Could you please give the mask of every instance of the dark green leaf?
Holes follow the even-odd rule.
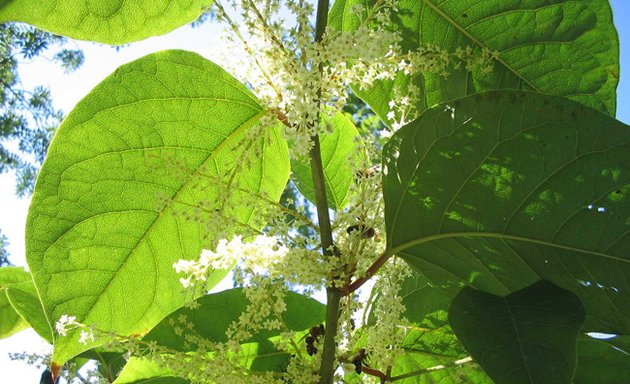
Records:
[[[58,130],[37,182],[27,221],[27,258],[49,321],[53,324],[64,314],[76,316],[78,321],[105,330],[127,335],[146,332],[186,301],[172,264],[180,259],[198,259],[203,244],[213,244],[218,233],[208,234],[207,224],[220,225],[227,235],[243,228],[262,226],[256,216],[266,199],[253,200],[260,194],[277,201],[289,176],[288,149],[278,129],[269,129],[246,145],[238,145],[266,113],[248,89],[216,65],[195,54],[182,51],[165,51],[150,55],[123,66],[100,84],[78,104]],[[83,351],[97,346],[102,339],[87,347],[77,343],[78,330],[55,339],[54,362],[61,363]],[[227,271],[213,271],[208,287],[216,284]],[[236,163],[249,165],[232,175]],[[230,188],[218,181],[218,177],[231,180]],[[227,201],[223,190],[232,191]]]
[[[456,296],[449,309],[449,321],[458,338],[474,358],[497,384],[551,384],[571,383],[577,364],[577,337],[585,317],[584,309],[578,297],[572,293],[558,287],[547,281],[541,280],[533,285],[504,297],[495,296],[467,287]]]
[[[612,338],[602,339],[594,338],[583,334],[578,340],[578,367],[574,380],[574,384],[609,384],[630,383],[630,336],[616,336]]]
[[[396,381],[405,384],[413,383],[422,384],[436,383],[445,384],[467,383],[474,384],[492,384],[492,382],[480,367],[473,362],[465,360],[469,355],[457,339],[448,323],[447,314],[448,307],[457,290],[453,289],[449,291],[431,285],[425,277],[417,273],[405,281],[400,292],[406,311],[403,316],[413,323],[413,328],[409,329],[402,346],[405,353],[395,360],[391,373],[392,377],[401,377],[405,375],[410,376]],[[435,368],[439,366],[444,366],[443,370]]]
[[[384,149],[384,190],[386,223],[389,252],[400,255],[438,286],[466,283],[487,292],[502,296],[520,289],[544,278],[578,295],[588,311],[587,330],[621,334],[630,331],[630,257],[627,251],[630,247],[630,133],[628,127],[607,116],[570,100],[521,91],[497,91],[471,96],[427,110],[419,119],[396,133]]]
[[[85,1],[65,0],[51,2],[44,0],[5,0],[0,3],[0,22],[16,21],[28,23],[53,33],[77,39],[93,41],[110,44],[121,44],[144,39],[151,36],[161,35],[196,19],[206,7],[211,4],[213,0],[145,0],[135,1],[113,0],[89,0]]]
[[[192,334],[213,342],[227,342],[226,333],[230,324],[238,320],[239,316],[245,311],[248,301],[241,289],[233,289],[205,296],[197,300],[200,308],[194,309],[181,308],[166,318],[144,337],[144,341],[155,341],[159,344],[177,351],[189,352],[195,350],[195,345],[192,345],[186,336]],[[313,299],[289,291],[285,299],[287,307],[282,319],[288,330],[295,331],[303,331],[324,322],[325,316],[325,306]],[[247,365],[253,370],[264,371],[279,371],[285,368],[290,354],[277,350],[269,339],[278,335],[279,331],[261,331],[247,343],[256,343],[255,347],[251,348],[252,354]],[[192,324],[192,328],[185,328],[182,319],[188,324]],[[187,329],[185,334],[181,334],[183,329]]]
[[[232,289],[196,299],[199,307],[195,309],[182,308],[167,317],[142,339],[148,342],[153,341],[162,346],[181,352],[195,352],[197,347],[192,340],[198,337],[211,342],[227,342],[226,332],[231,324],[239,319],[239,317],[246,309],[248,301],[241,289]],[[270,339],[278,335],[279,331],[262,331],[242,346],[246,356],[244,364],[254,371],[283,371],[287,365],[290,354],[276,349]],[[325,318],[325,306],[313,299],[289,291],[285,298],[287,309],[283,314],[282,319],[288,330],[304,331],[323,322]],[[133,384],[149,382],[154,383],[150,380],[163,380],[165,384],[177,374],[147,359],[131,358],[116,381],[115,384]],[[171,381],[176,384],[181,381]]]
[[[385,122],[394,87],[405,87],[410,81],[421,87],[420,110],[448,100],[490,89],[521,89],[567,97],[614,116],[616,107],[616,88],[619,76],[619,64],[617,36],[612,20],[612,14],[609,2],[605,0],[575,1],[571,0],[534,0],[526,2],[497,0],[477,2],[465,0],[401,0],[396,2],[398,10],[393,13],[394,28],[402,33],[402,50],[417,50],[420,46],[433,45],[454,53],[457,48],[474,47],[477,54],[483,48],[499,52],[499,58],[491,75],[476,71],[453,70],[449,77],[427,73],[412,79],[401,74],[395,81],[378,82],[370,89],[361,91],[355,87],[356,93],[369,104]],[[350,31],[357,28],[362,16],[351,11],[352,4],[363,4],[367,8],[374,4],[376,0],[336,0],[330,12],[330,24],[338,30]]]

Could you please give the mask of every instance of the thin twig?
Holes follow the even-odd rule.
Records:
[[[345,296],[349,295],[358,289],[366,282],[373,277],[375,273],[379,270],[392,255],[388,250],[385,250],[368,269],[364,275],[353,282],[346,287],[341,290]]]
[[[228,24],[233,31],[241,41],[245,49],[250,57],[254,62],[261,72],[263,76],[268,84],[274,91],[278,100],[282,100],[282,94],[275,86],[269,75],[262,65],[245,39],[240,32],[237,25],[231,19],[221,4],[219,0],[216,0],[215,3],[222,15],[228,23]]]
[[[412,377],[421,375],[448,368],[462,365],[473,361],[472,357],[469,356],[464,358],[456,360],[450,363],[431,367],[414,371],[401,375],[390,377],[388,380],[392,382],[401,380]]]

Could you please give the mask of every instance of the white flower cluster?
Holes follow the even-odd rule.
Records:
[[[193,286],[196,281],[205,282],[207,273],[217,269],[230,269],[235,266],[253,273],[264,273],[286,256],[288,248],[278,243],[277,238],[260,235],[250,242],[243,242],[241,236],[235,236],[231,240],[221,239],[214,251],[208,250],[203,250],[199,260],[179,260],[173,266],[177,273],[183,273],[187,276],[179,280],[185,288]]]
[[[79,343],[86,345],[90,342],[94,342],[95,339],[94,334],[94,330],[87,326],[83,324],[76,321],[76,316],[70,316],[64,313],[55,324],[55,328],[57,332],[60,336],[66,336],[69,331],[81,328],[79,339]]]
[[[57,332],[60,336],[66,336],[69,331],[75,329],[81,325],[81,324],[77,322],[75,316],[70,316],[64,313],[60,318],[55,325]]]
[[[230,53],[222,64],[253,89],[259,98],[265,102],[270,110],[276,111],[287,126],[285,134],[291,143],[292,155],[298,157],[306,154],[311,146],[310,137],[326,130],[326,125],[320,123],[318,118],[323,104],[333,106],[332,114],[346,104],[348,84],[355,83],[368,86],[375,80],[393,77],[398,70],[398,35],[385,29],[393,1],[379,1],[363,24],[354,32],[338,32],[330,30],[316,43],[311,22],[314,10],[312,4],[304,0],[286,0],[283,5],[294,18],[293,24],[273,13],[281,7],[280,0],[234,0],[229,2],[234,11],[230,12],[217,0],[216,5],[218,17],[227,23],[232,29],[231,34],[225,37],[235,43],[235,35],[250,56],[244,59],[237,55],[233,55],[234,45],[229,46]],[[238,25],[230,14],[240,10]]]
[[[372,307],[372,315],[375,320],[374,325],[367,330],[367,340],[366,347],[374,361],[382,367],[386,367],[392,365],[396,357],[401,351],[399,347],[403,341],[406,334],[407,322],[403,316],[406,309],[399,294],[401,286],[405,279],[411,275],[410,267],[400,259],[395,258],[388,261],[381,269],[374,288],[379,292]]]
[[[362,15],[360,24],[352,31],[339,31],[329,28],[319,41],[315,41],[312,23],[314,7],[306,0],[225,0],[226,6],[219,0],[215,2],[218,18],[226,23],[231,29],[224,39],[232,44],[225,45],[226,51],[219,60],[222,65],[250,87],[257,95],[286,125],[285,135],[291,144],[292,156],[299,157],[307,153],[311,145],[310,137],[330,129],[318,119],[324,105],[333,106],[328,111],[333,114],[346,104],[349,84],[357,85],[362,89],[369,89],[377,80],[393,80],[400,73],[410,76],[426,73],[448,76],[449,68],[459,68],[464,62],[466,70],[480,69],[483,73],[489,71],[498,54],[485,49],[480,53],[471,48],[459,49],[452,53],[433,45],[422,46],[414,51],[406,52],[400,47],[401,35],[392,28],[391,14],[397,11],[397,0],[378,0],[368,10],[361,4],[353,5],[352,14]],[[283,7],[294,17],[292,22],[278,15],[278,10]],[[243,47],[248,55],[235,55],[234,52]],[[408,120],[398,115],[397,126]],[[416,96],[410,88],[408,96]],[[394,116],[387,116],[392,121]]]

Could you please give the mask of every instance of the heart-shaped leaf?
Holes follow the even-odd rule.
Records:
[[[440,1],[432,0],[401,0],[396,2],[392,28],[401,33],[403,50],[416,50],[421,46],[433,45],[452,53],[458,49],[473,48],[477,54],[484,49],[498,52],[498,58],[491,73],[475,70],[469,72],[452,68],[447,79],[440,74],[425,73],[413,78],[400,74],[395,81],[378,81],[369,89],[363,90],[353,86],[354,91],[371,106],[383,121],[388,121],[389,101],[393,99],[396,87],[404,91],[410,82],[420,87],[421,99],[418,108],[422,110],[442,102],[490,89],[523,89],[567,97],[614,116],[616,107],[616,88],[619,76],[619,58],[617,36],[613,23],[610,5],[607,0],[575,1],[571,0],[514,2],[499,0],[472,2],[465,0]],[[377,0],[336,0],[330,12],[330,24],[338,30],[351,31],[356,29]],[[355,13],[353,6],[360,3],[367,11],[363,14]]]
[[[570,100],[521,91],[495,91],[471,96],[427,110],[419,119],[398,131],[384,149],[384,191],[388,252],[400,255],[438,285],[469,284],[481,290],[498,295],[505,295],[525,287],[542,278],[578,294],[589,315],[587,330],[623,334],[630,331],[630,257],[627,251],[630,245],[630,129],[612,118]]]
[[[558,384],[571,384],[577,364],[577,338],[585,316],[584,309],[578,297],[572,293],[558,287],[547,281],[541,280],[533,285],[504,297],[495,296],[466,287],[454,298],[449,310],[449,321],[458,338],[473,357],[497,384]]]
[[[218,233],[209,234],[207,228],[219,228],[226,234],[251,226],[261,227],[255,215],[266,201],[279,199],[289,175],[288,149],[278,129],[269,129],[247,141],[243,139],[266,113],[248,89],[216,65],[195,54],[182,51],[165,51],[150,55],[123,66],[100,84],[78,104],[57,131],[38,179],[27,219],[27,258],[48,319],[53,324],[64,314],[76,316],[77,321],[120,334],[143,334],[186,301],[173,265],[178,259],[198,259],[203,244],[215,241]],[[59,365],[81,352],[98,345],[101,340],[87,346],[77,344],[78,330],[65,337],[55,337],[53,361]],[[210,277],[210,286],[218,282],[227,271],[215,271]]]
[[[0,3],[0,22],[18,21],[28,23],[53,33],[70,37],[76,39],[93,41],[110,44],[121,44],[144,39],[151,36],[162,35],[195,19],[211,4],[213,0],[139,0],[135,1],[113,0],[88,0],[84,1],[68,0],[49,1],[43,0],[7,0]]]

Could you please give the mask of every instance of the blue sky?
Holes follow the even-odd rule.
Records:
[[[192,31],[189,27],[182,28],[166,36],[148,39],[116,52],[113,48],[78,42],[75,47],[85,50],[86,62],[76,73],[65,75],[61,69],[45,60],[36,61],[24,67],[21,73],[23,83],[26,88],[41,84],[50,86],[55,105],[68,112],[87,92],[118,67],[123,64],[158,50],[176,48],[195,51],[211,59],[215,53],[215,48],[219,42],[216,27],[208,23]],[[13,193],[13,180],[11,175],[0,175],[0,216],[0,226],[10,239],[11,245],[9,249],[12,254],[11,261],[18,265],[24,265],[24,228],[28,203],[28,199],[16,199]],[[614,19],[620,39],[621,76],[618,91],[617,118],[630,125],[630,0],[610,0],[614,13]],[[10,362],[6,357],[7,352],[29,350],[42,352],[45,346],[32,331],[24,331],[10,339],[0,340],[0,367],[2,367],[2,378],[8,382],[37,383],[41,372],[23,364]]]

